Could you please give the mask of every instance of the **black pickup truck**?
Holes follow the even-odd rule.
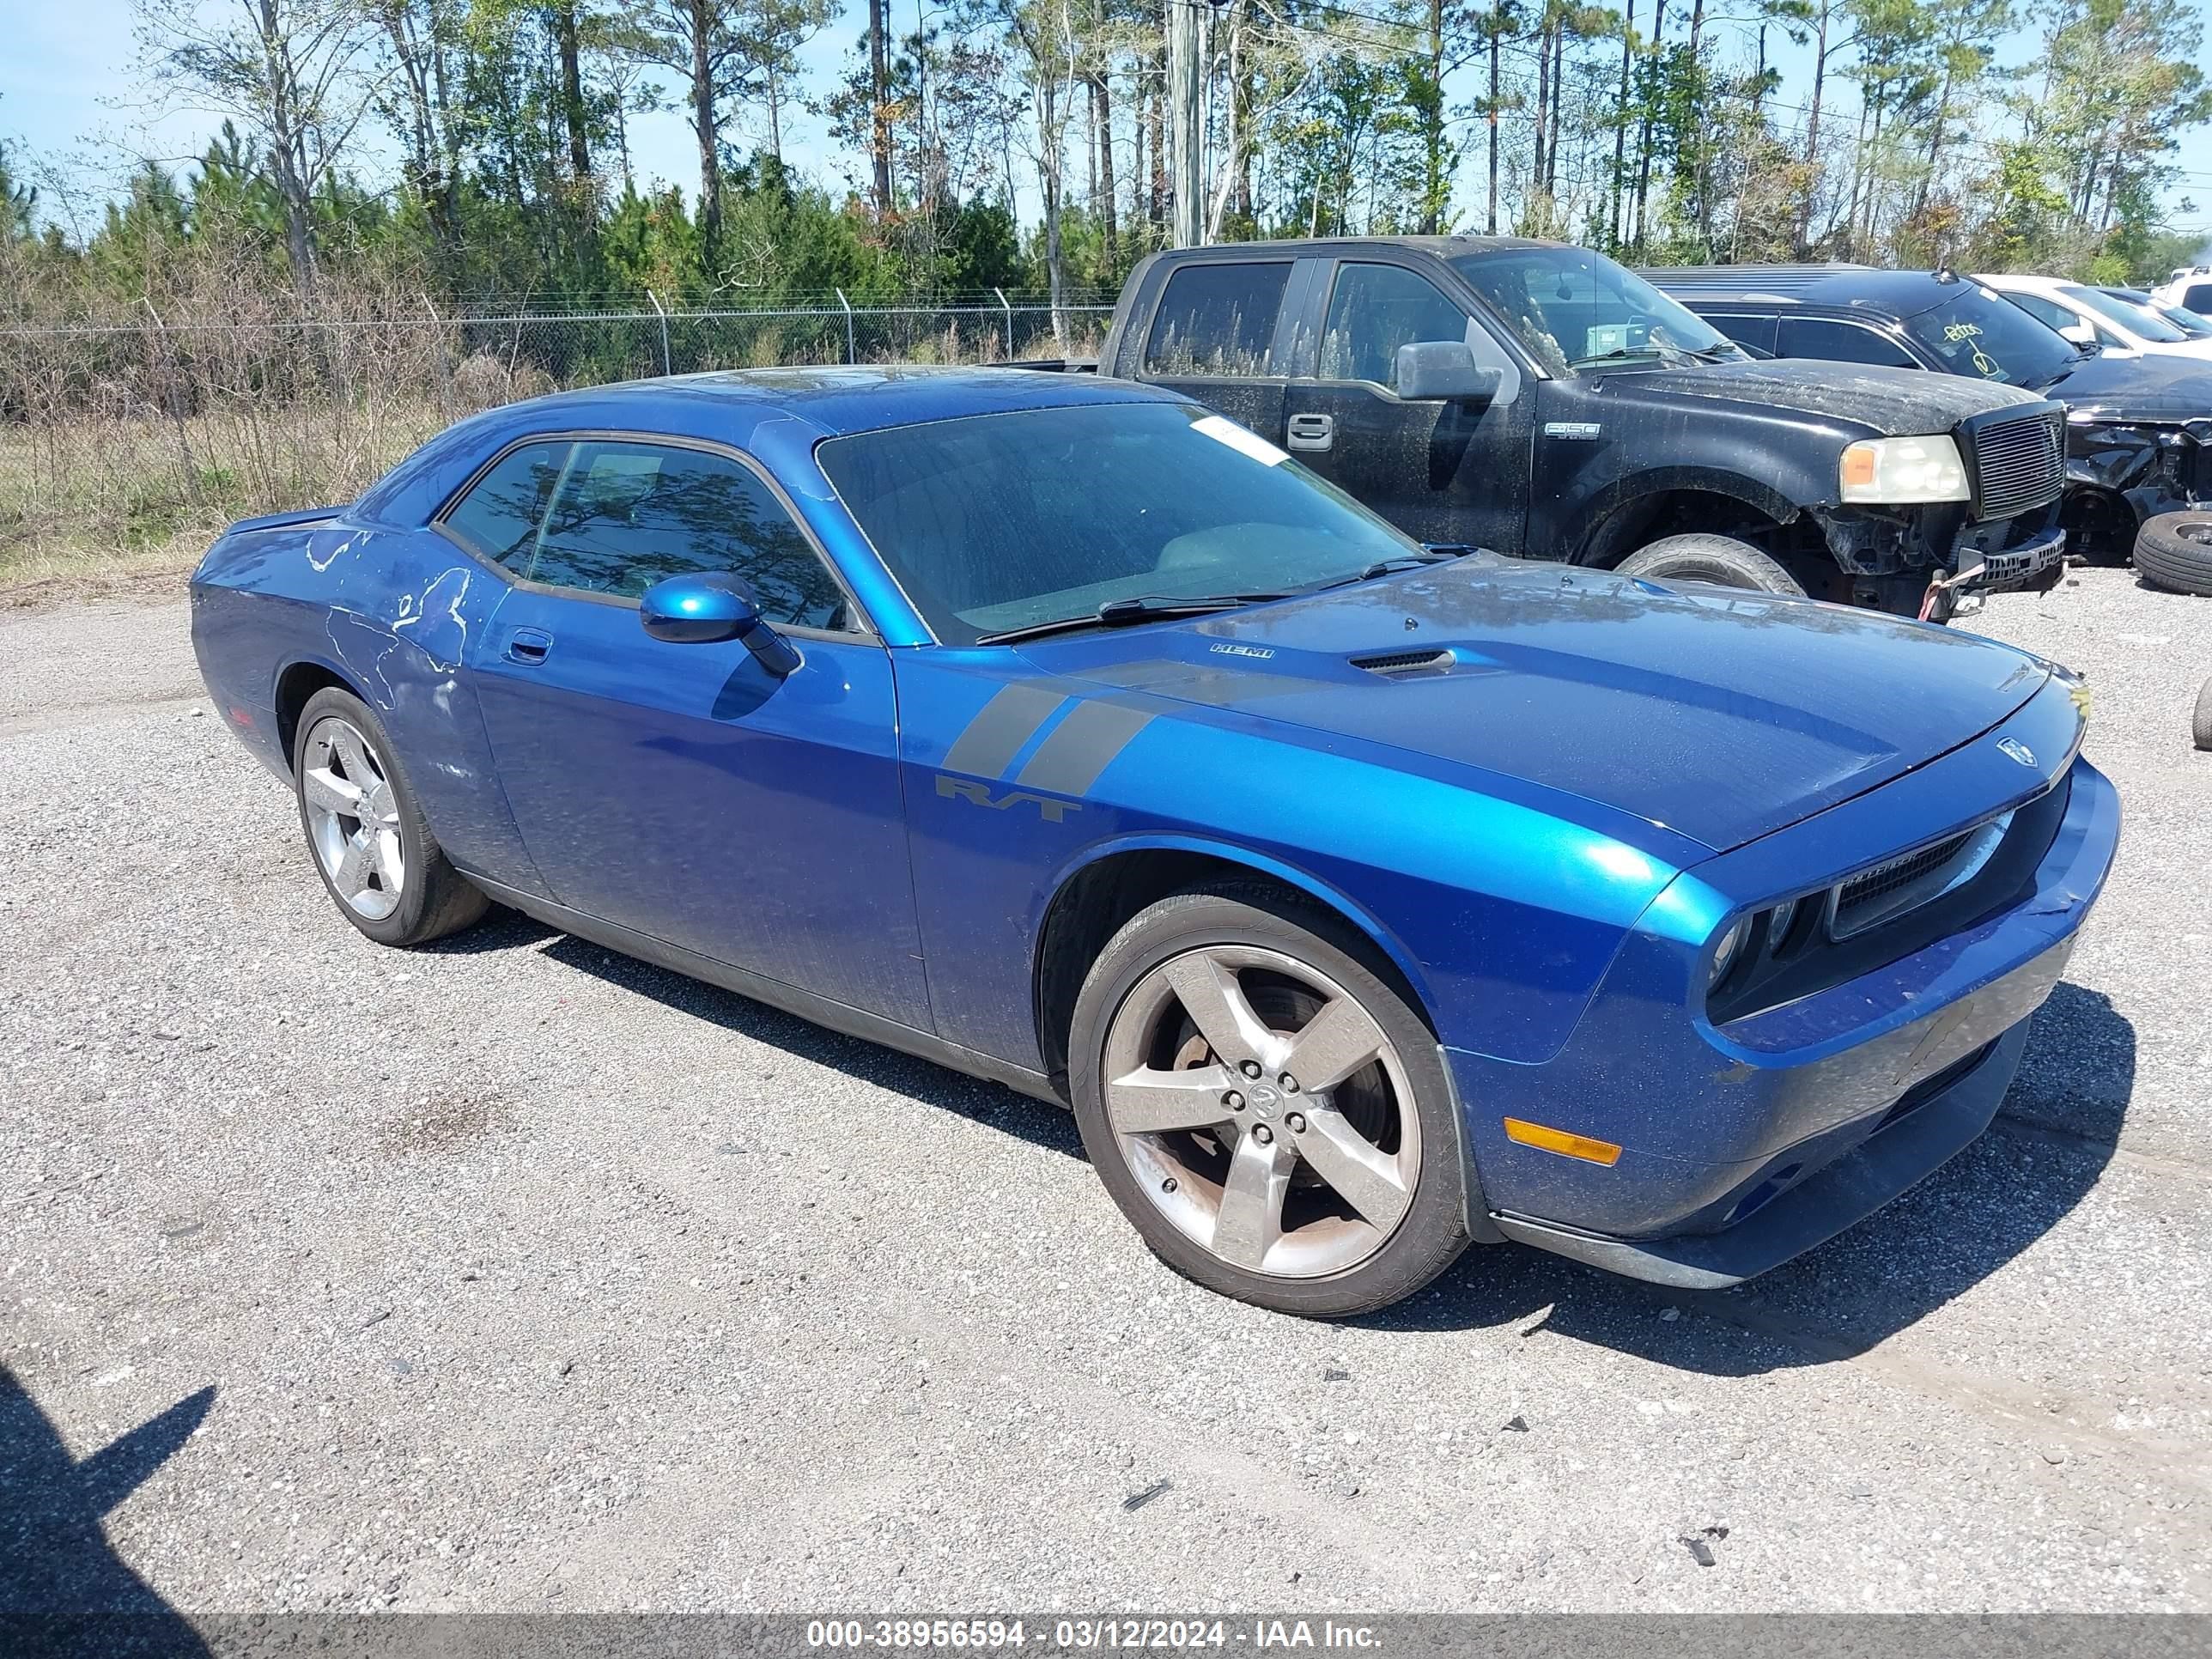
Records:
[[[1942,618],[1973,588],[2055,585],[2063,569],[2063,410],[2012,388],[1838,363],[1761,361],[1605,256],[1569,246],[1510,238],[1396,237],[1240,244],[1154,254],[1132,274],[1102,349],[1101,373],[1167,386],[1232,416],[1421,539],[1675,579],[1712,580]]]

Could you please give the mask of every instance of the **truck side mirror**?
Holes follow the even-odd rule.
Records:
[[[1437,401],[1481,405],[1493,401],[1501,388],[1504,376],[1498,368],[1477,366],[1472,348],[1463,341],[1412,342],[1399,347],[1396,357],[1397,392],[1401,400],[1412,402]]]

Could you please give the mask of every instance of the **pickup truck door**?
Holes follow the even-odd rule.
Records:
[[[1310,288],[1320,323],[1301,376],[1288,384],[1282,441],[1294,456],[1420,541],[1467,544],[1516,555],[1523,552],[1529,497],[1534,393],[1515,360],[1463,304],[1414,267],[1376,261],[1342,260]],[[1501,370],[1498,396],[1486,406],[1401,401],[1394,389],[1398,348],[1413,342],[1465,339],[1480,364]]]

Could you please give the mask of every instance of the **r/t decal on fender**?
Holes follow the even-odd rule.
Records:
[[[1066,814],[1082,810],[1081,804],[1016,789],[995,796],[989,786],[979,781],[958,779],[940,774],[936,776],[937,793],[943,798],[964,799],[973,804],[1001,811],[1018,805],[1033,805],[1046,822],[1062,823]]]

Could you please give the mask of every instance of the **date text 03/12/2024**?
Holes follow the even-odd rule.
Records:
[[[1032,1620],[1015,1618],[854,1619],[809,1620],[806,1644],[812,1649],[881,1650],[1024,1649],[1032,1644],[1048,1650],[1245,1649],[1261,1651],[1321,1649],[1370,1651],[1381,1644],[1372,1626],[1327,1620],[1256,1618],[1237,1622],[1221,1619],[1119,1618]]]

